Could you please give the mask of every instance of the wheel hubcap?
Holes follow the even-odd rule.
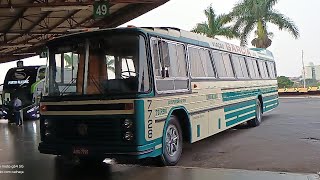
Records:
[[[173,156],[178,152],[179,146],[179,136],[178,131],[176,127],[172,125],[169,125],[166,132],[166,149],[169,156]]]

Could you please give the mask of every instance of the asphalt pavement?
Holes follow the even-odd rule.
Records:
[[[280,99],[280,105],[276,110],[264,115],[263,123],[259,127],[251,128],[240,127],[226,131],[215,136],[206,139],[194,144],[185,145],[182,158],[177,166],[169,168],[149,167],[138,165],[103,165],[96,167],[74,167],[61,164],[60,159],[54,156],[41,154],[38,152],[37,147],[40,140],[39,131],[39,121],[27,121],[21,128],[14,125],[8,125],[6,120],[0,120],[0,180],[30,179],[34,180],[87,179],[132,179],[151,178],[155,180],[159,179],[211,179],[215,177],[218,179],[319,179],[315,173],[320,172],[320,99],[312,98],[300,98],[298,99]]]

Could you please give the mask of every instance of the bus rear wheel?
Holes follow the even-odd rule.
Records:
[[[163,137],[163,152],[160,159],[161,159],[162,165],[167,166],[172,166],[176,165],[180,158],[182,153],[183,141],[183,139],[181,127],[179,122],[176,116],[172,115],[171,116],[167,126],[165,130],[165,133]]]
[[[255,118],[247,122],[249,127],[255,127],[260,125],[262,121],[262,110],[261,103],[259,99],[257,99],[256,102]]]

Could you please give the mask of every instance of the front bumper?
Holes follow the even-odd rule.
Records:
[[[155,157],[161,155],[161,149],[155,149],[157,143],[153,142],[146,145],[140,146],[130,146],[108,145],[86,145],[78,144],[80,145],[64,144],[54,144],[42,142],[39,145],[38,149],[40,153],[47,154],[59,155],[70,156],[96,157],[112,158],[119,159],[140,159],[148,157]],[[86,149],[89,152],[86,154],[74,154],[74,149],[76,148]]]

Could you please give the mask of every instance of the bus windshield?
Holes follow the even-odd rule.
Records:
[[[99,36],[84,38],[73,38],[70,40],[49,46],[49,75],[47,76],[46,91],[45,96],[69,96],[104,95],[130,93],[139,93],[149,91],[149,80],[145,42],[144,38],[140,35],[124,34],[119,35],[115,34],[109,35],[104,34]]]

